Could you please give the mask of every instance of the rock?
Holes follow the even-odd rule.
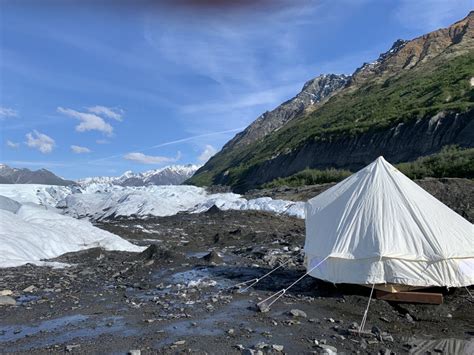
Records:
[[[349,325],[349,329],[359,329],[359,324],[356,322],[352,322],[350,326]]]
[[[281,345],[274,344],[271,346],[273,350],[280,352],[282,352],[284,348],[284,347],[285,346]]]
[[[235,331],[234,329],[229,329],[227,332],[228,335],[234,335]]]
[[[0,306],[3,305],[16,305],[16,300],[13,298],[9,296],[0,296]]]
[[[371,330],[373,334],[377,335],[381,334],[381,332],[380,328],[376,327],[378,326],[373,326]]]
[[[156,260],[160,261],[165,260],[171,260],[176,257],[175,253],[168,249],[156,244],[151,244],[149,247],[135,257],[136,260],[146,262],[152,260]]]
[[[37,288],[33,285],[28,286],[27,288],[23,289],[23,292],[30,293],[35,291],[36,289]]]
[[[303,311],[298,309],[293,309],[288,313],[294,317],[296,317],[307,318],[307,314]]]
[[[180,340],[175,342],[172,344],[177,346],[179,345],[183,345],[187,342],[184,340]]]
[[[141,350],[129,350],[128,354],[131,355],[141,355]]]
[[[223,260],[219,254],[215,251],[212,251],[202,257],[203,260],[209,263],[214,263],[218,264],[223,262]]]
[[[9,296],[13,294],[13,291],[6,289],[8,290],[1,290],[0,292],[0,296]]]
[[[80,344],[72,344],[70,345],[66,345],[65,350],[67,352],[71,352],[75,349],[79,348],[80,346]]]
[[[388,318],[384,317],[380,317],[380,321],[381,320],[387,323],[390,323],[390,320]]]
[[[263,342],[260,342],[255,345],[255,349],[264,349],[269,347],[269,345]]]
[[[383,341],[394,342],[394,340],[393,336],[385,332],[383,332],[380,336],[381,340]]]
[[[215,204],[205,212],[206,214],[211,215],[217,214],[222,211]]]
[[[323,345],[318,345],[318,348],[321,349],[321,354],[337,354],[337,348],[334,347],[329,345],[321,344]]]
[[[406,313],[405,316],[406,320],[410,323],[414,323],[414,320],[412,316],[408,313]]]
[[[269,311],[269,307],[264,303],[262,304],[257,304],[256,307],[259,312],[264,313],[268,312]]]

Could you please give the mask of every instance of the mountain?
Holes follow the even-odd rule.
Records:
[[[341,75],[329,74],[331,75],[321,75],[305,83],[301,91],[293,98],[282,104],[270,112],[266,112],[259,117],[248,127],[242,132],[237,135],[223,147],[223,150],[228,150],[247,145],[260,140],[267,135],[278,130],[299,115],[305,112],[305,110],[312,106],[321,104],[345,86],[349,80],[349,76]]]
[[[365,63],[349,77],[333,76],[316,77],[315,82],[324,78],[332,78],[333,88],[321,95],[319,101],[307,101],[300,105],[296,104],[306,88],[293,99],[281,105],[274,110],[261,116],[245,130],[224,146],[222,150],[208,161],[187,183],[199,185],[228,185],[238,192],[242,192],[278,178],[289,176],[307,168],[318,169],[330,168],[356,170],[368,164],[381,155],[393,163],[412,161],[420,157],[437,153],[445,146],[456,145],[462,148],[474,148],[474,11],[465,18],[447,28],[438,30],[409,41],[397,40],[389,50],[372,63]]]
[[[74,181],[66,180],[59,177],[54,174],[46,169],[42,169],[34,171],[30,170],[26,168],[20,169],[16,168],[12,168],[4,164],[0,164],[0,184],[37,184],[52,185],[67,186],[76,184]]]
[[[169,166],[159,169],[150,170],[142,173],[133,173],[132,171],[128,171],[118,177],[92,177],[78,180],[77,183],[82,186],[87,186],[93,184],[107,184],[123,186],[138,186],[161,185],[178,185],[190,178],[201,166],[189,164],[187,165],[179,165]]]

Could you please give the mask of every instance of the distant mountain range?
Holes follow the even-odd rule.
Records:
[[[30,170],[26,168],[13,168],[3,164],[0,164],[0,184],[35,184],[56,185],[63,186],[74,185],[75,183],[74,181],[62,179],[46,169],[42,169],[34,171]]]
[[[260,116],[246,129],[231,140],[186,182],[200,186],[221,185],[231,186],[234,191],[243,192],[279,178],[287,177],[309,168],[322,170],[332,168],[356,171],[382,155],[392,163],[409,162],[421,157],[438,153],[446,146],[456,145],[463,149],[474,149],[474,12],[470,12],[467,17],[446,28],[437,30],[409,41],[397,40],[389,50],[370,63],[365,63],[350,76],[329,74],[320,76],[307,82],[300,93],[271,111]]]
[[[78,180],[77,183],[82,186],[86,186],[97,183],[98,184],[109,184],[123,186],[138,186],[161,185],[178,185],[190,178],[201,167],[198,165],[187,164],[189,165],[178,165],[168,166],[163,168],[151,170],[140,173],[133,173],[132,171],[128,171],[118,177],[91,177]]]
[[[91,177],[82,179],[75,181],[62,179],[46,169],[42,169],[34,171],[24,168],[13,168],[0,163],[0,184],[40,184],[65,186],[74,185],[87,186],[93,184],[106,184],[124,186],[138,186],[161,185],[178,185],[190,178],[201,167],[198,165],[177,165],[146,171],[142,173],[135,173],[128,171],[118,177]]]

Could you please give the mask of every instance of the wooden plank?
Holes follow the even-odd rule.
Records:
[[[396,292],[394,293],[376,290],[376,298],[379,299],[389,301],[409,303],[415,303],[436,304],[438,305],[443,303],[443,296],[441,293],[419,292]]]
[[[421,287],[405,285],[396,284],[392,284],[388,283],[390,284],[377,284],[373,287],[377,290],[379,290],[393,293],[398,292],[404,292],[423,289],[427,287]],[[367,286],[370,287],[372,286]]]

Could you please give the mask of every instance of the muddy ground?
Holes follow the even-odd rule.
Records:
[[[115,233],[139,245],[154,245],[142,254],[103,251],[96,249],[65,255],[55,260],[70,263],[71,267],[62,269],[28,266],[0,270],[0,290],[11,290],[18,305],[0,306],[0,353],[125,353],[138,349],[143,353],[251,354],[268,353],[330,353],[336,349],[340,353],[424,353],[428,351],[440,353],[474,353],[474,301],[465,289],[441,290],[445,295],[445,303],[439,306],[429,305],[396,304],[374,299],[371,304],[366,329],[374,333],[361,338],[351,331],[361,320],[368,301],[369,288],[347,285],[334,285],[306,277],[273,305],[268,312],[260,312],[254,307],[256,303],[290,284],[304,273],[301,248],[304,240],[304,220],[253,211],[220,211],[213,209],[203,214],[180,214],[172,217],[104,222],[100,227]],[[232,287],[236,284],[262,276],[278,264],[291,258],[291,262],[242,294]]]

